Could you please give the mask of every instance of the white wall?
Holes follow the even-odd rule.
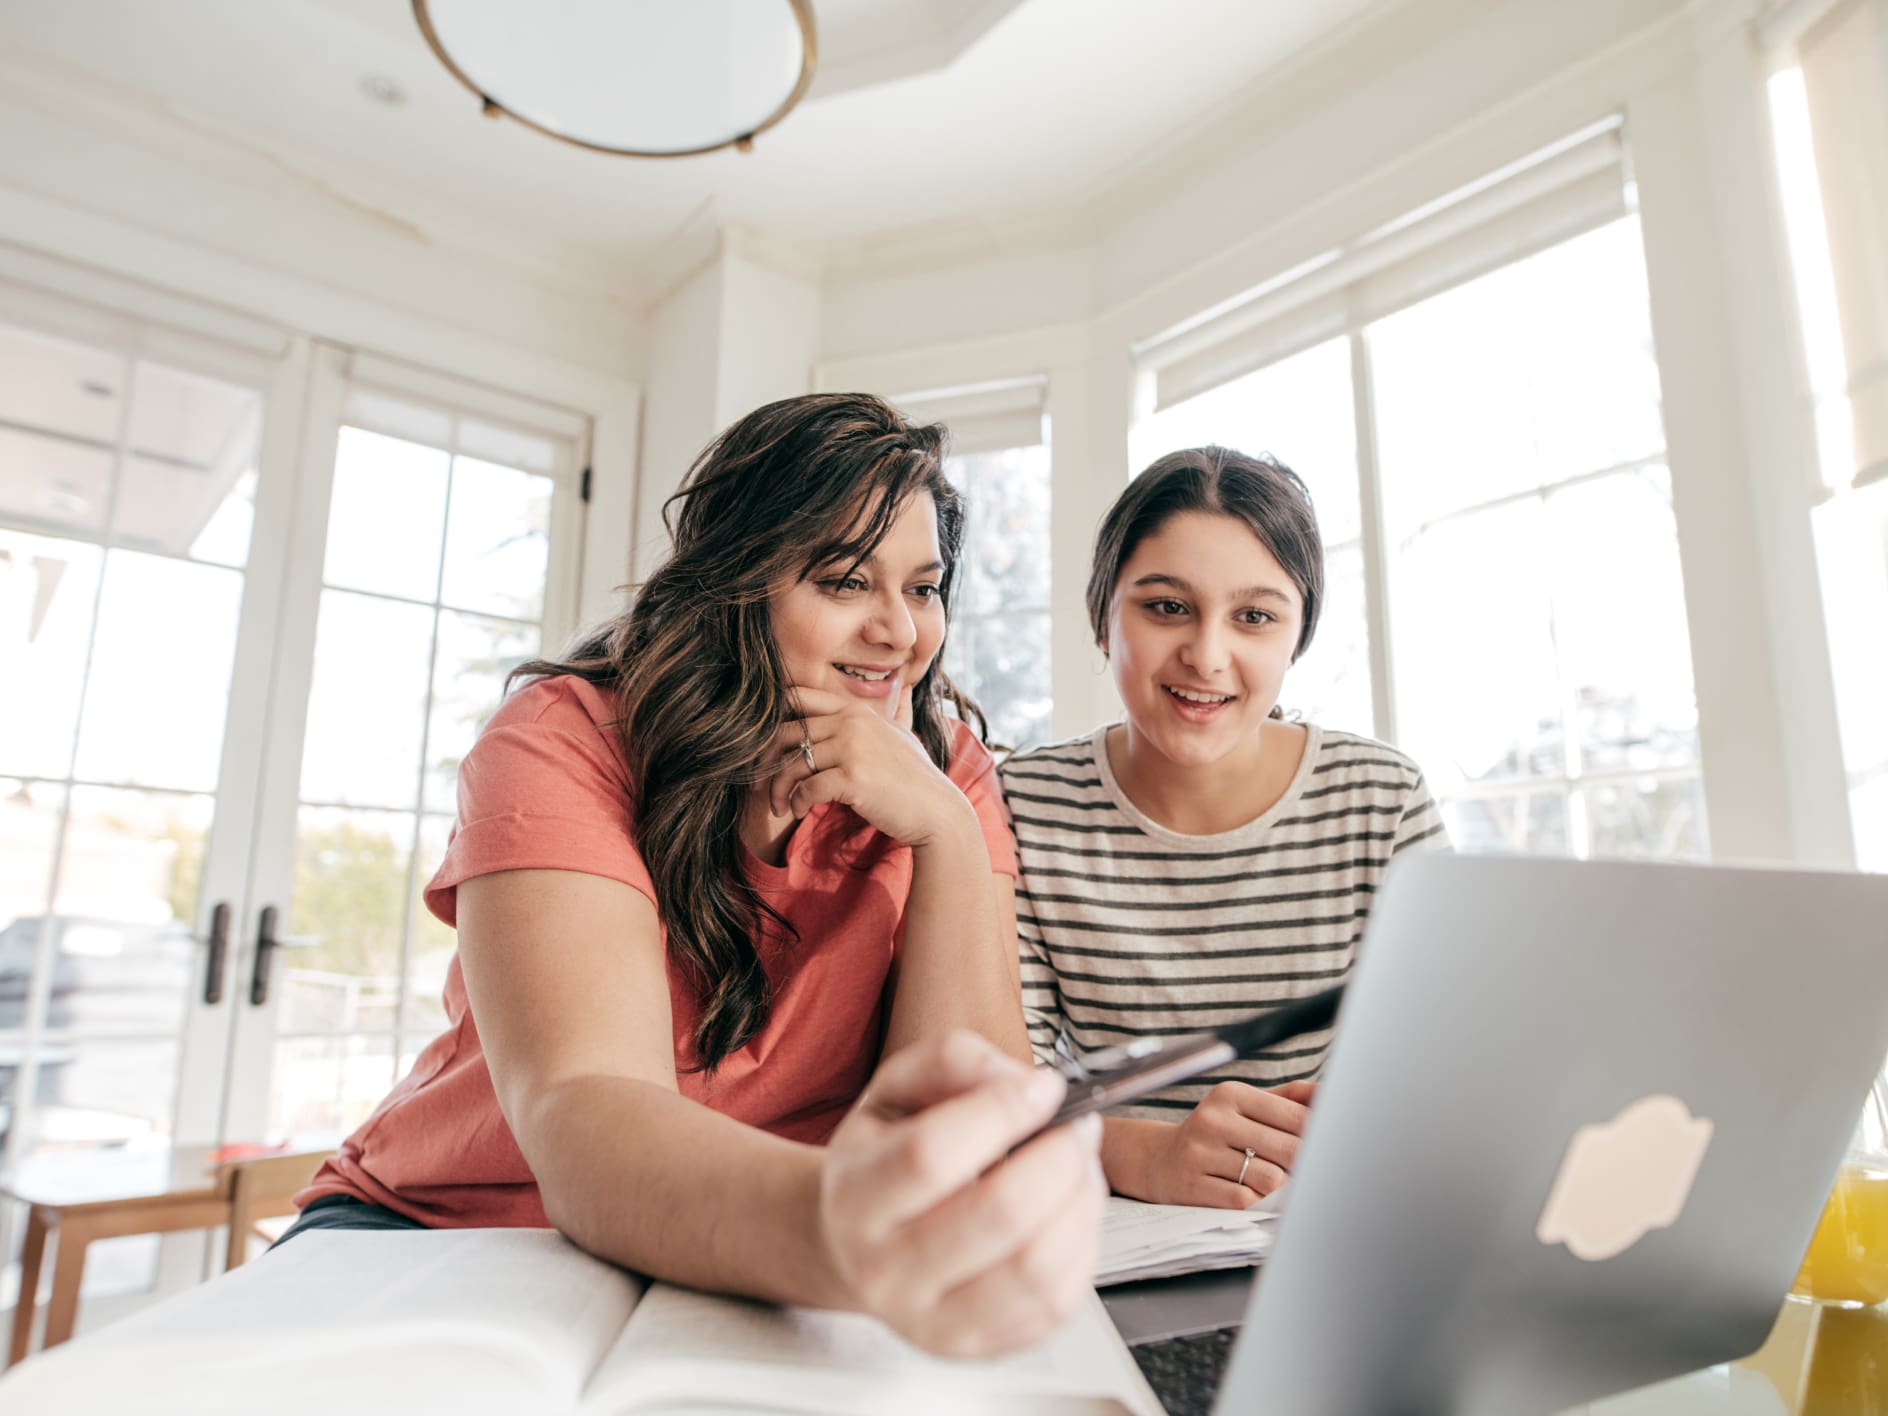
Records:
[[[645,577],[661,559],[668,545],[661,508],[706,444],[726,426],[761,404],[809,391],[820,323],[818,287],[803,277],[770,267],[741,249],[740,233],[712,232],[707,255],[654,305],[648,328],[647,411],[638,484],[638,530],[634,561],[637,578]]]
[[[703,264],[666,295],[652,310],[648,326],[648,369],[644,387],[646,398],[638,476],[634,575],[644,579],[660,560],[666,541],[661,519],[663,501],[677,486],[693,460],[718,427],[718,370],[721,339],[724,270],[718,257]]]
[[[817,282],[800,275],[773,269],[748,256],[730,252],[724,259],[724,286],[720,328],[722,355],[716,398],[717,429],[760,405],[809,391],[821,334],[821,299]]]

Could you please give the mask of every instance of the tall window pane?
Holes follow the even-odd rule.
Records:
[[[945,652],[945,667],[953,681],[972,695],[988,718],[992,740],[1007,747],[1023,748],[1049,740],[1051,701],[1049,609],[1050,470],[1047,444],[977,452],[947,459],[945,473],[966,498],[969,512],[955,586],[952,622]]]
[[[1421,303],[1368,327],[1386,545],[1395,698],[1400,744],[1424,764],[1464,847],[1691,859],[1706,855],[1695,698],[1638,223],[1628,217]]]
[[[277,1134],[345,1129],[363,1117],[386,1091],[400,1047],[444,1022],[439,997],[455,940],[418,903],[419,889],[439,861],[455,807],[457,766],[502,697],[507,673],[543,648],[554,505],[574,460],[569,445],[522,429],[503,428],[402,399],[355,390],[338,441],[302,770],[293,891],[283,926],[276,1074],[270,1128]]]

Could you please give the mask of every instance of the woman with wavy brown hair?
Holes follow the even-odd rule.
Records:
[[[1064,1127],[1006,1154],[1055,1108],[1062,1082],[1028,1067],[1013,939],[1015,859],[989,753],[964,720],[981,720],[939,666],[963,510],[940,468],[943,435],[864,395],[814,395],[764,406],[727,429],[701,456],[667,509],[674,551],[623,613],[560,658],[529,663],[461,767],[456,831],[425,902],[460,934],[444,997],[450,1026],[303,1194],[296,1228],[553,1225],[602,1258],[699,1288],[875,1313],[917,1343],[944,1353],[986,1353],[1032,1342],[1061,1320],[1089,1286],[1101,1197],[1095,1127]]]

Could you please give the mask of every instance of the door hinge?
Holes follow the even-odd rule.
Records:
[[[591,501],[592,478],[592,469],[587,466],[582,470],[580,482],[580,500],[587,505]]]

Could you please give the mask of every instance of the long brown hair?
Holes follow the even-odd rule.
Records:
[[[761,898],[740,867],[740,828],[746,794],[773,766],[774,736],[789,717],[786,670],[772,627],[768,596],[778,583],[829,565],[850,568],[874,552],[912,495],[927,493],[934,502],[941,562],[940,597],[948,613],[964,526],[963,504],[940,469],[947,431],[940,425],[914,425],[870,394],[819,394],[777,401],[744,416],[709,443],[663,510],[674,548],[624,614],[580,636],[561,658],[531,661],[514,670],[510,680],[568,673],[613,688],[619,711],[616,727],[631,771],[636,841],[653,882],[670,958],[683,967],[702,1000],[693,1040],[701,1068],[710,1072],[764,1028],[773,1002],[756,943],[764,914],[793,936],[792,926]],[[945,704],[987,737],[982,713],[944,674],[939,653],[912,691],[913,729],[934,762],[946,769],[952,753]]]

